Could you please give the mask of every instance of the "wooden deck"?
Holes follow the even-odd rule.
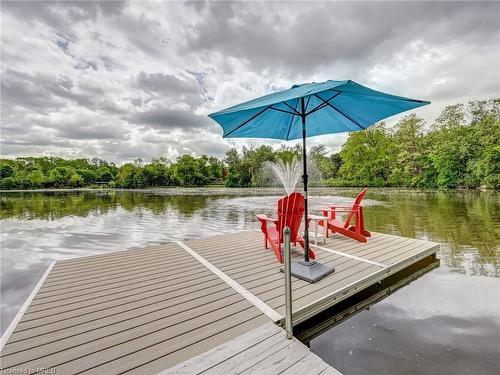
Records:
[[[339,236],[329,239],[327,243],[319,246],[311,245],[321,263],[335,267],[334,273],[314,284],[296,278],[292,278],[294,323],[297,324],[313,316],[317,313],[337,303],[364,288],[406,267],[420,259],[435,253],[439,247],[437,243],[377,233],[373,233],[368,243],[360,243],[348,238]],[[217,236],[202,240],[187,241],[187,245],[281,315],[284,316],[284,286],[283,275],[279,272],[281,265],[277,263],[273,251],[263,249],[262,236],[259,231],[247,231],[233,234],[229,237]],[[302,258],[302,249],[299,247],[293,251],[292,260]]]
[[[313,353],[302,343],[296,339],[290,340],[286,338],[284,330],[273,323],[268,323],[235,339],[229,341],[199,356],[164,371],[159,375],[189,375],[202,374],[207,375],[230,374],[254,374],[258,375],[265,374],[275,374],[294,375],[298,374],[321,375],[342,375]]]
[[[1,369],[24,369],[53,368],[60,374],[115,374],[120,373],[155,374],[191,359],[255,329],[260,330],[269,322],[280,322],[284,314],[284,282],[280,267],[271,251],[263,249],[261,234],[255,230],[228,235],[112,253],[57,262],[45,276],[2,339]],[[423,258],[436,252],[439,245],[431,242],[375,233],[366,245],[346,238],[335,237],[315,250],[320,262],[335,266],[336,272],[315,284],[293,279],[294,324],[298,324],[342,300]],[[293,257],[301,257],[297,251]]]

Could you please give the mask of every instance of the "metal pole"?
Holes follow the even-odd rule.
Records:
[[[305,212],[304,221],[305,219],[304,228],[304,240],[305,244],[304,253],[304,258],[305,262],[309,262],[309,231],[308,208],[308,176],[307,171],[306,138],[306,113],[304,97],[301,97],[301,110],[302,126],[303,148],[303,173],[304,199]]]
[[[293,339],[292,309],[292,300],[291,277],[291,257],[290,252],[291,232],[289,227],[285,227],[283,231],[284,237],[284,257],[285,291],[285,325],[286,335],[287,339]]]

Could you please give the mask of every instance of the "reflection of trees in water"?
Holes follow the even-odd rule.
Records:
[[[498,219],[500,209],[499,194],[495,192],[460,191],[438,192],[398,191],[389,189],[371,189],[366,197],[383,203],[378,205],[370,205],[365,208],[367,227],[372,230],[416,238],[423,238],[445,243],[441,250],[443,260],[453,269],[459,272],[471,272],[479,274],[499,273],[500,263]],[[218,207],[218,201],[228,198],[223,196],[197,195],[167,195],[129,191],[108,191],[104,192],[86,191],[81,192],[12,193],[2,194],[0,201],[0,219],[13,218],[23,220],[39,219],[44,220],[53,220],[70,215],[84,217],[91,215],[103,215],[114,212],[120,207],[129,212],[141,212],[146,210],[156,215],[171,213],[188,217],[195,215],[206,221],[224,220],[226,224],[234,226],[255,221],[255,210],[250,207]],[[357,190],[335,189],[331,194],[354,197]],[[475,255],[467,258],[467,252],[471,252]]]
[[[429,239],[438,242],[446,243],[441,250],[442,257],[451,268],[463,272],[468,271],[481,274],[500,274],[500,254],[498,250],[500,241],[500,233],[497,229],[500,205],[498,199],[498,192],[459,191],[447,192],[423,193],[403,192],[379,195],[375,192],[368,197],[385,202],[383,205],[371,206],[364,211],[368,228],[377,231],[396,234],[408,237]],[[467,265],[463,255],[474,247],[479,254],[472,259],[475,264]]]
[[[164,214],[168,209],[172,209],[183,215],[190,216],[207,206],[208,202],[215,198],[207,196],[169,196],[126,191],[96,192],[86,192],[13,193],[4,194],[0,200],[0,219],[15,218],[25,220],[37,219],[52,220],[70,215],[84,217],[94,214],[99,214],[103,215],[115,210],[119,206],[128,211],[147,210],[157,215]]]
[[[180,214],[187,216],[191,216],[201,210],[207,207],[211,201],[218,199],[213,197],[202,195],[178,195],[176,196],[172,196],[162,197],[168,201],[172,208],[176,209]],[[201,212],[204,217],[211,216],[206,212]]]
[[[109,194],[97,194],[90,192],[67,193],[53,192],[45,193],[9,193],[3,194],[0,200],[0,219],[14,218],[26,220],[37,219],[52,220],[70,215],[77,216],[87,216],[91,214],[104,214],[116,207],[116,203],[113,195]]]

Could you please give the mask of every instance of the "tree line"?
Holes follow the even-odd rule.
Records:
[[[123,188],[144,188],[158,186],[201,186],[223,183],[223,162],[214,157],[203,156],[198,158],[188,155],[183,155],[173,163],[164,158],[153,159],[149,164],[140,159],[136,159],[133,163],[126,163],[120,166],[98,158],[90,159],[76,159],[70,160],[57,157],[26,157],[0,160],[0,188],[5,189],[69,188],[94,187],[101,186]]]
[[[414,113],[405,116],[392,128],[382,122],[363,131],[350,133],[340,152],[329,154],[322,144],[309,149],[309,157],[322,177],[320,183],[329,186],[382,186],[424,188],[474,188],[482,186],[495,189],[500,187],[500,98],[486,101],[476,101],[446,107],[437,119],[429,126]],[[27,157],[0,160],[0,189],[68,188],[103,186],[125,188],[144,188],[158,186],[193,186],[224,185],[230,187],[262,186],[265,162],[281,159],[286,162],[301,157],[301,143],[291,146],[282,145],[277,150],[268,145],[243,147],[241,151],[230,149],[223,159],[207,156],[195,157],[186,154],[179,157],[173,162],[164,158],[158,158],[146,163],[140,159],[119,166],[97,158],[69,160],[55,157]]]

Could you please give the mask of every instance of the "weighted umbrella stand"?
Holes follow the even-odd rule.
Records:
[[[316,282],[335,271],[334,267],[329,267],[316,261],[310,261],[309,256],[309,231],[308,208],[308,181],[306,152],[306,116],[307,116],[305,108],[304,97],[301,97],[301,110],[302,130],[303,146],[302,144],[303,160],[303,176],[302,176],[304,191],[304,206],[305,210],[304,235],[305,248],[304,249],[304,260],[298,261],[291,264],[291,274],[298,278],[312,283]]]

